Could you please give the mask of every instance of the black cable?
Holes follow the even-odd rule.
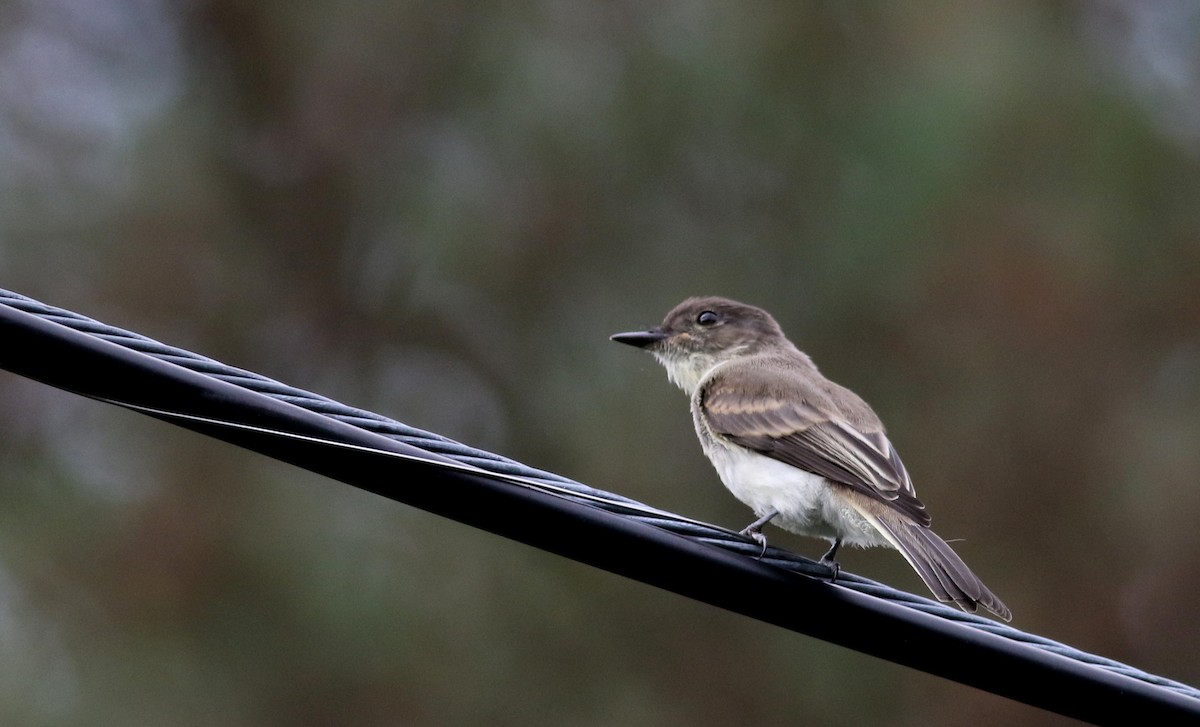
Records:
[[[726,529],[687,519],[400,423],[0,289],[0,367],[69,391],[130,408],[277,458],[385,496],[725,608],[1080,719],[1111,723],[1131,709],[1154,723],[1200,717],[1199,690],[842,571],[835,586],[827,583],[828,569],[811,560],[772,547],[758,560],[759,546]]]

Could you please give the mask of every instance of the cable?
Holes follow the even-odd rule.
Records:
[[[258,451],[403,502],[742,613],[1068,715],[1103,723],[1134,703],[1164,719],[1200,716],[1200,690],[842,571],[831,587],[826,566],[771,546],[759,557],[761,547],[729,530],[676,515],[386,418],[0,289],[0,367],[90,397],[129,408]],[[456,486],[453,496],[442,494],[422,480]],[[910,640],[924,645],[918,653],[904,645]],[[970,661],[946,659],[971,653]],[[971,664],[970,674],[953,664]]]

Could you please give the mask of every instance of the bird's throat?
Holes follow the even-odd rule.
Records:
[[[695,353],[681,356],[664,353],[655,353],[656,357],[666,370],[669,380],[683,390],[690,396],[694,394],[700,382],[721,362],[713,357]]]

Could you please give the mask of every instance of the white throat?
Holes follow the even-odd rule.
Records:
[[[690,397],[694,394],[701,381],[705,379],[711,371],[729,359],[725,357],[718,357],[695,353],[682,356],[657,353],[653,354],[667,371],[669,380],[687,393]]]

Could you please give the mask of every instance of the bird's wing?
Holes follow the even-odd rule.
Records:
[[[829,398],[798,383],[782,387],[751,370],[742,369],[733,377],[723,370],[705,382],[698,394],[697,403],[704,421],[711,431],[741,446],[844,485],[890,506],[920,525],[928,528],[930,520],[898,455],[880,425],[868,423],[855,425],[839,412]],[[855,403],[865,409],[865,405],[855,397]]]

